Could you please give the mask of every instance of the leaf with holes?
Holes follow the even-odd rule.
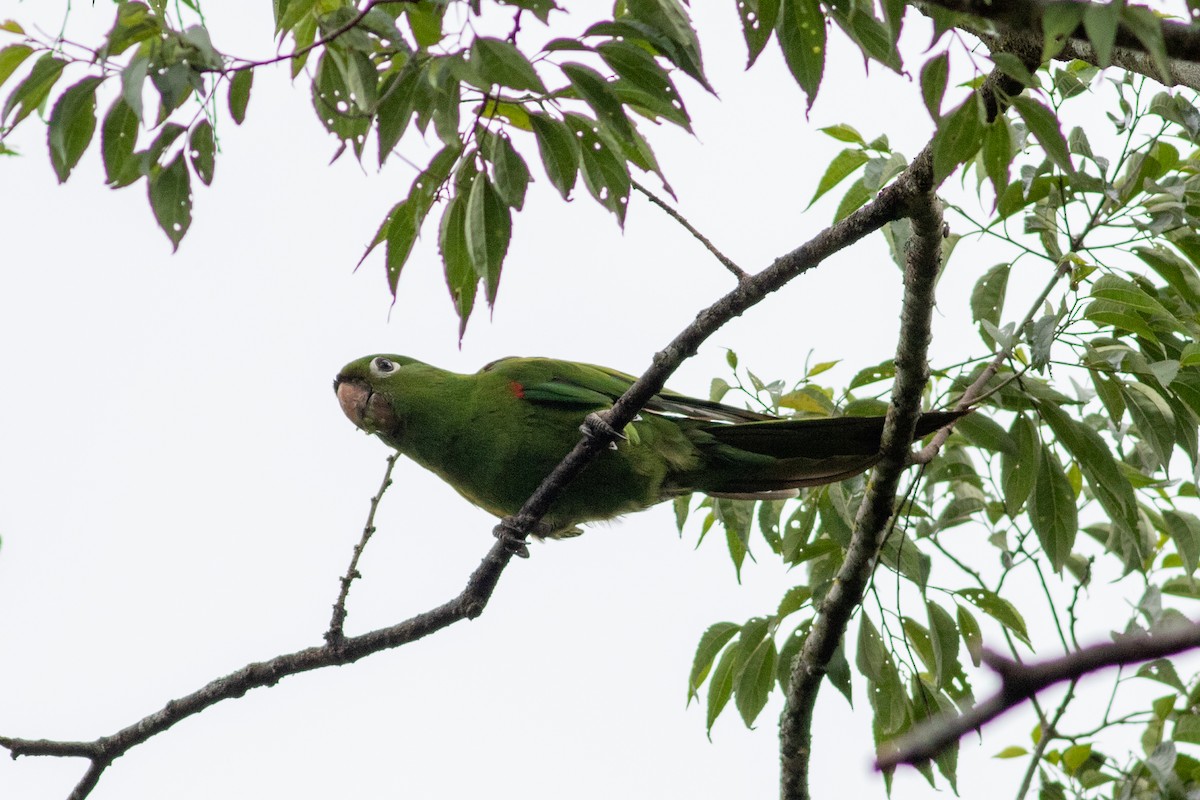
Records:
[[[538,146],[544,169],[551,183],[560,193],[564,200],[568,199],[577,177],[580,157],[577,140],[566,124],[544,114],[530,114],[530,121]]]
[[[746,69],[754,64],[766,46],[775,27],[781,0],[742,0],[736,4],[742,24],[743,36],[746,43],[748,54]]]
[[[787,65],[797,83],[807,96],[809,109],[814,102],[822,80],[826,51],[826,36],[825,21],[818,0],[782,0],[776,26],[776,34]]]
[[[177,250],[191,223],[191,200],[190,177],[182,150],[166,167],[154,165],[151,169],[148,185],[149,200],[156,220],[173,245],[173,251]]]
[[[215,145],[212,125],[206,120],[202,120],[192,131],[189,141],[189,152],[193,168],[200,179],[205,185],[210,185],[213,179],[215,167]]]
[[[138,118],[123,97],[118,97],[105,116],[101,128],[101,148],[107,183],[114,188],[128,185],[142,176],[134,153],[138,132]]]
[[[983,589],[963,589],[954,593],[965,599],[1008,629],[1024,643],[1031,646],[1025,622],[1023,618],[1012,603],[991,591]]]

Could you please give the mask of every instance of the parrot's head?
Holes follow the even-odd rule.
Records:
[[[404,368],[423,363],[404,356],[382,354],[364,357],[347,364],[334,380],[334,388],[343,412],[358,427],[369,434],[375,434],[394,447],[400,448],[404,431],[404,419],[395,406],[394,401],[403,399],[405,383]]]

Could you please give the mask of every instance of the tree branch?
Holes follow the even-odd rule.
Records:
[[[675,209],[637,181],[633,179],[632,187],[641,193],[653,204],[659,207],[681,225],[695,238],[740,281],[747,280],[750,276],[735,262],[718,249],[715,245]]]
[[[81,800],[88,795],[107,766],[129,750],[187,718],[221,701],[242,696],[252,689],[274,685],[284,677],[321,668],[348,664],[375,653],[413,642],[463,619],[473,619],[481,614],[511,556],[503,542],[497,542],[469,578],[466,587],[459,595],[442,605],[397,624],[319,647],[313,647],[248,665],[228,675],[210,682],[193,693],[167,703],[164,707],[114,734],[88,742],[73,742],[0,737],[0,746],[8,749],[13,757],[32,755],[88,758],[93,763],[70,795],[71,800]]]
[[[900,764],[916,764],[931,759],[966,734],[981,727],[1007,711],[1029,700],[1046,688],[1109,667],[1138,663],[1168,656],[1200,646],[1200,624],[1194,623],[1188,626],[1150,635],[1125,636],[1114,642],[1095,645],[1056,659],[1024,665],[987,650],[982,659],[1000,677],[1001,687],[993,696],[959,716],[935,718],[916,727],[894,742],[877,760],[876,769],[885,770]]]
[[[913,224],[913,235],[906,261],[904,301],[896,357],[896,380],[884,427],[880,459],[872,473],[856,518],[854,531],[843,562],[824,599],[792,669],[780,726],[781,766],[781,797],[785,800],[807,800],[811,744],[812,715],[828,662],[842,639],[853,613],[858,609],[894,509],[899,477],[907,465],[910,445],[920,410],[922,392],[928,380],[927,352],[930,340],[935,285],[940,263],[943,226],[940,203],[931,189],[912,199],[908,212]]]
[[[344,640],[344,623],[347,615],[346,604],[350,587],[355,579],[361,577],[357,567],[364,549],[375,531],[374,518],[383,496],[392,483],[391,475],[400,453],[393,453],[387,460],[387,465],[379,490],[371,499],[368,515],[360,541],[353,549],[352,557],[346,573],[340,580],[340,591],[334,605],[329,628],[325,635],[326,642],[331,645],[337,645]]]
[[[1200,29],[1180,22],[1160,20],[1165,52],[1170,62],[1171,76],[1161,75],[1141,40],[1124,24],[1119,25],[1110,59],[1111,64],[1146,76],[1169,85],[1181,85],[1200,90]],[[1004,32],[1005,38],[1029,43],[1034,42],[1041,48],[1043,26],[1042,21],[1047,4],[1041,0],[1008,0],[1000,4],[989,0],[924,0],[925,4],[987,20]],[[1079,59],[1098,66],[1099,60],[1081,24],[1065,40],[1062,51],[1053,57],[1063,60]],[[1084,9],[1101,5],[1083,0],[1068,0],[1068,2],[1054,2],[1055,6],[1072,5]],[[971,28],[966,28],[992,45],[1000,38]]]

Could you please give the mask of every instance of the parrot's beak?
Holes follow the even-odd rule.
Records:
[[[343,412],[357,427],[369,434],[379,434],[389,443],[402,436],[403,428],[386,396],[374,392],[370,385],[360,378],[339,375],[334,382],[334,388]]]
[[[371,395],[371,390],[364,384],[353,379],[349,379],[339,375],[334,382],[334,388],[340,405],[345,415],[358,427],[363,427],[364,417]]]

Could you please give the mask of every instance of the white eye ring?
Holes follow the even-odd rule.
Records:
[[[371,372],[379,376],[384,376],[389,375],[397,370],[398,366],[395,362],[390,359],[383,357],[376,357],[371,362]]]

